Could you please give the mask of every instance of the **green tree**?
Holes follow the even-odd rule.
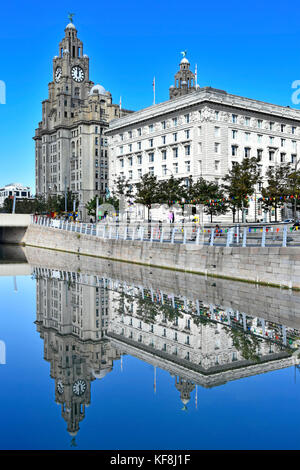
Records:
[[[140,182],[136,184],[136,193],[134,199],[136,203],[141,204],[147,207],[148,211],[148,222],[150,222],[150,209],[152,204],[159,203],[160,201],[159,185],[157,181],[157,177],[149,173],[142,175]]]
[[[235,162],[231,170],[227,173],[223,179],[225,184],[221,185],[229,197],[229,201],[228,202],[231,208],[233,215],[233,222],[235,222],[235,216],[237,210],[239,219],[239,210],[242,210],[242,220],[243,222],[244,208],[249,206],[248,197],[254,194],[255,186],[260,180],[260,176],[256,158],[245,157],[241,163]]]
[[[284,200],[280,200],[280,197],[287,196],[289,193],[288,183],[293,180],[289,180],[289,176],[291,172],[290,165],[288,164],[282,164],[274,167],[269,167],[266,173],[267,182],[267,186],[262,188],[262,195],[264,199],[262,203],[264,210],[268,210],[273,207],[275,208],[275,220],[277,223],[277,209],[283,206]]]
[[[96,217],[96,215],[97,197],[99,198],[98,202],[99,206],[103,204],[108,204],[112,205],[115,209],[117,212],[119,209],[119,202],[118,198],[114,197],[103,198],[99,196],[94,196],[85,206],[90,216]]]
[[[298,159],[297,161],[294,169],[291,169],[287,179],[287,190],[289,195],[298,196],[300,195],[300,169],[298,169]],[[293,208],[293,216],[295,220],[297,216],[297,211],[299,207],[300,203],[300,199],[296,197],[294,197],[291,203]]]
[[[192,198],[196,200],[204,206],[204,210],[206,214],[210,215],[211,221],[212,223],[213,216],[221,215],[226,213],[228,209],[228,204],[223,200],[225,197],[224,192],[220,186],[215,182],[206,181],[203,177],[199,177],[190,190]],[[211,200],[217,201],[212,203]]]
[[[158,191],[159,195],[158,198],[158,202],[162,204],[167,204],[170,208],[174,203],[174,201],[180,201],[181,204],[181,199],[185,197],[185,193],[184,178],[175,178],[172,174],[168,179],[162,180],[158,183]]]

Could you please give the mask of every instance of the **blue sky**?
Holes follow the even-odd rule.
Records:
[[[6,105],[0,104],[0,186],[15,181],[34,187],[34,130],[41,119],[41,101],[47,98],[48,84],[52,79],[52,57],[58,53],[58,44],[64,35],[68,12],[75,12],[74,22],[78,30],[78,36],[84,43],[84,52],[90,56],[90,78],[96,83],[100,83],[112,93],[114,101],[118,103],[121,94],[123,107],[136,110],[152,104],[152,79],[156,76],[156,102],[168,100],[168,89],[171,84],[180,60],[180,51],[187,49],[192,69],[198,64],[198,83],[202,86],[212,86],[236,94],[300,109],[300,105],[292,105],[292,81],[300,79],[300,5],[290,1],[251,1],[205,2],[191,0],[187,3],[176,0],[151,1],[133,0],[89,4],[79,1],[66,2],[53,0],[51,4],[34,1],[14,1],[2,3],[0,14],[0,40],[1,48],[0,79],[6,83]]]

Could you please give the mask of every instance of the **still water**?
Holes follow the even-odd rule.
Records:
[[[0,400],[1,404],[0,449],[300,449],[300,374],[298,352],[300,345],[300,295],[286,291],[209,279],[202,277],[61,254],[31,248],[1,250],[0,279]]]

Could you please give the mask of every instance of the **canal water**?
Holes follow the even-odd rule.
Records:
[[[300,327],[299,294],[288,291],[265,290],[268,301],[262,305],[254,299],[262,294],[261,288],[228,284],[183,274],[149,271],[122,263],[93,266],[95,260],[31,249],[9,248],[0,252],[0,400],[1,404],[0,449],[276,449],[300,449],[300,355]],[[237,293],[237,300],[231,304],[225,295],[229,288]],[[254,302],[245,301],[250,294]]]

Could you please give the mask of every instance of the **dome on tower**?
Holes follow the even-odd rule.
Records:
[[[88,56],[89,55],[85,54],[84,53],[83,58],[88,58]]]
[[[185,57],[182,58],[180,63],[183,64],[190,64],[187,58]]]
[[[69,23],[66,27],[66,29],[76,29],[75,25],[73,23]]]
[[[99,84],[95,85],[91,88],[91,89],[89,93],[89,95],[98,94],[102,94],[103,96],[106,92],[105,88]]]

